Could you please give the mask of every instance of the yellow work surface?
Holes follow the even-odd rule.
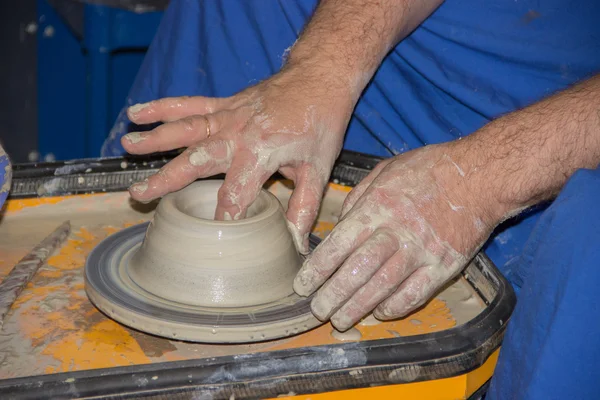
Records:
[[[151,219],[155,205],[142,205],[131,201],[127,192],[88,195],[12,200],[7,203],[0,218],[0,278],[6,275],[20,259],[64,220],[70,220],[73,228],[69,238],[38,272],[22,293],[6,318],[0,337],[0,379],[73,371],[222,356],[339,343],[331,334],[332,328],[329,323],[298,336],[263,343],[232,345],[213,345],[183,342],[156,337],[130,329],[113,321],[97,310],[89,301],[84,290],[83,269],[87,255],[104,238],[122,229]],[[404,319],[382,323],[367,323],[358,325],[363,340],[370,340],[424,334],[447,329],[468,321],[484,310],[485,304],[462,276],[420,310]],[[490,377],[496,358],[496,352],[482,367],[468,374],[433,382],[425,382],[328,393],[349,398],[382,397],[387,389],[394,396],[419,392],[422,399],[463,398],[474,391]],[[323,238],[332,229],[348,189],[333,183],[328,189],[314,233]],[[286,205],[291,190],[279,181],[268,187]],[[298,398],[322,399],[321,394]]]

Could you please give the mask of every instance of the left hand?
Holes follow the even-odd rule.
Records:
[[[489,202],[474,176],[469,176],[469,164],[462,155],[467,153],[455,143],[429,146],[382,161],[348,196],[344,204],[339,223],[304,263],[294,282],[294,289],[299,295],[307,296],[319,289],[311,304],[313,313],[322,321],[329,320],[338,330],[346,330],[373,310],[376,318],[386,320],[404,316],[419,307],[448,281],[459,273],[485,241],[498,221],[498,217],[488,211]]]
[[[341,150],[344,134],[356,100],[349,92],[346,84],[331,79],[327,70],[288,64],[285,69],[262,82],[228,98],[210,98],[197,96],[188,98],[167,98],[129,108],[129,118],[137,124],[165,122],[151,131],[130,133],[122,138],[123,147],[131,154],[144,154],[184,147],[188,148],[146,181],[132,185],[130,192],[133,198],[139,201],[149,201],[185,187],[196,179],[226,173],[225,180],[218,193],[215,220],[242,219],[268,179],[277,171],[294,182],[295,187],[288,204],[286,218],[298,250],[307,254],[309,233],[318,213],[322,195],[335,160]]]

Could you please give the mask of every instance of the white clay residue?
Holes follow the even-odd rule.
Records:
[[[368,316],[363,319],[360,323],[361,326],[374,326],[379,324],[382,322],[377,319],[371,314],[368,315]]]
[[[481,299],[473,289],[471,285],[463,278],[461,277],[457,278],[441,292],[437,297],[439,300],[444,301],[449,308],[453,317],[456,321],[457,326],[461,325],[477,316],[485,307],[485,305]]]
[[[294,283],[294,289],[300,296],[308,296],[322,286],[311,306],[319,318],[326,317],[331,308],[342,304],[347,296],[346,292],[322,284],[343,264],[344,271],[337,277],[352,283],[350,287],[358,289],[372,272],[372,268],[391,260],[390,255],[382,256],[382,251],[367,252],[369,241],[361,243],[359,237],[375,237],[378,231],[385,232],[384,237],[392,237],[392,241],[373,245],[392,254],[402,248],[403,258],[416,261],[409,263],[407,274],[413,274],[411,284],[403,287],[401,291],[390,296],[393,285],[392,279],[381,285],[371,285],[367,282],[360,300],[355,297],[343,304],[334,320],[337,326],[348,327],[340,322],[348,310],[379,308],[380,316],[395,317],[404,315],[421,305],[466,264],[467,257],[455,249],[445,240],[439,236],[435,226],[431,225],[421,209],[415,205],[415,198],[426,204],[439,196],[435,179],[428,171],[437,161],[429,160],[424,152],[401,164],[388,164],[367,190],[360,198],[360,204],[354,206],[353,211],[360,207],[360,212],[349,212],[314,252],[307,258]],[[415,165],[421,166],[424,162],[427,167],[423,173],[423,168],[415,169]],[[461,206],[450,204],[451,209],[459,211]],[[361,262],[353,260],[358,252],[366,252],[357,257]],[[393,208],[387,201],[393,199]]]
[[[287,226],[290,233],[291,234],[296,248],[300,253],[305,254],[307,253],[307,249],[304,249],[304,240],[306,236],[302,237],[300,236],[300,232],[296,226],[286,219]]]
[[[362,338],[361,332],[356,328],[354,327],[344,332],[341,332],[335,329],[332,330],[331,335],[336,339],[343,342],[350,341],[358,341]]]
[[[139,103],[132,106],[128,109],[130,113],[135,115],[144,109],[150,106],[151,103]]]
[[[147,136],[143,135],[139,132],[133,132],[124,136],[124,138],[133,144],[136,144],[147,139]]]
[[[199,148],[195,150],[190,154],[189,159],[190,164],[196,166],[200,166],[206,164],[211,158],[207,151],[203,148]]]
[[[210,142],[206,145],[201,145],[191,151],[189,155],[189,163],[193,166],[202,166],[212,161],[217,165],[227,165],[230,163],[233,152],[232,151],[232,145],[230,141],[217,141],[215,142]]]
[[[145,192],[148,188],[148,179],[147,179],[143,181],[135,184],[131,186],[131,190],[132,190],[137,193],[141,194]]]

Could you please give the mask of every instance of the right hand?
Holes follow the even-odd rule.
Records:
[[[339,222],[332,231],[306,260],[294,282],[294,289],[299,295],[308,296],[316,292],[311,304],[313,314],[322,321],[330,320],[336,329],[345,331],[373,310],[375,318],[386,320],[403,317],[421,306],[452,278],[457,275],[480,248],[503,215],[498,209],[495,198],[488,198],[486,178],[498,176],[491,173],[483,177],[471,169],[473,153],[466,139],[461,141],[427,146],[382,161],[365,179],[350,192],[344,203]]]
[[[135,183],[129,190],[134,199],[147,202],[184,187],[197,179],[226,172],[225,180],[219,191],[215,220],[242,219],[268,178],[277,171],[296,184],[290,199],[286,216],[299,252],[308,253],[308,235],[317,216],[324,189],[336,159],[341,149],[344,135],[356,100],[347,87],[325,79],[326,73],[318,77],[307,75],[308,68],[301,69],[290,67],[268,79],[229,98],[186,97],[166,98],[130,107],[127,115],[135,124],[165,123],[150,131],[130,133],[122,138],[122,145],[131,154],[144,154],[187,147],[185,151],[144,182]]]

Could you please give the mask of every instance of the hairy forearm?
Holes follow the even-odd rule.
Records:
[[[353,97],[357,98],[368,82],[385,56],[393,46],[405,37],[436,9],[443,0],[322,0],[310,21],[291,50],[287,58],[286,66],[301,65],[301,68],[307,68],[338,82],[348,87]]]
[[[457,143],[470,154],[465,154],[470,178],[481,183],[489,197],[488,202],[494,205],[490,212],[501,219],[509,217],[520,210],[546,200],[552,199],[560,190],[567,180],[579,168],[596,168],[600,161],[600,75],[597,76],[531,106],[499,118],[464,140]]]

